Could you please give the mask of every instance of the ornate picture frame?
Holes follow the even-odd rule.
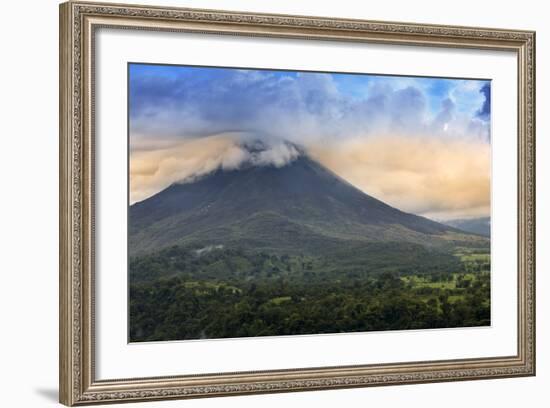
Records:
[[[71,1],[60,5],[60,305],[60,402],[68,406],[98,403],[123,402],[312,390],[527,376],[535,375],[535,32],[526,31],[296,16],[243,13],[237,12],[78,2]],[[246,372],[110,379],[96,379],[95,310],[96,289],[95,284],[95,121],[94,55],[96,30],[107,27],[114,29],[227,35],[312,40],[440,47],[448,49],[500,50],[514,53],[517,57],[517,158],[518,162],[517,265],[517,354],[504,356],[379,364],[368,364]]]

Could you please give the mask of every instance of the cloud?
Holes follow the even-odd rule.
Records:
[[[413,136],[386,135],[377,137],[349,139],[342,143],[308,144],[305,148],[310,156],[361,190],[401,210],[437,219],[449,219],[485,216],[490,213],[490,145],[474,140],[457,140],[445,141],[429,136]],[[131,153],[130,179],[130,203],[142,200],[174,183],[187,182],[219,169],[234,170],[246,165],[266,165],[281,167],[296,159],[302,153],[294,146],[283,142],[256,149],[252,146],[244,147],[237,134],[226,134],[196,139],[179,141],[169,146],[161,144],[158,149],[138,150]]]
[[[426,99],[423,93],[417,88],[410,86],[390,93],[391,97],[388,112],[391,119],[391,130],[405,132],[415,131],[424,127],[425,123],[423,119],[426,108]]]
[[[176,182],[209,173],[222,165],[226,156],[232,157],[234,154],[232,150],[234,144],[232,138],[225,136],[207,138],[174,142],[170,144],[162,143],[155,148],[131,150],[130,155],[130,203],[140,201],[160,191]],[[231,159],[227,159],[227,163],[231,163]]]
[[[490,82],[477,80],[351,75],[260,70],[131,65],[130,69],[129,109],[130,119],[131,201],[140,201],[175,182],[188,181],[217,169],[232,170],[245,164],[282,166],[292,161],[300,154],[293,145],[301,146],[338,174],[368,193],[401,209],[434,217],[485,215],[489,214]],[[259,140],[266,145],[265,150],[251,151],[241,147]]]
[[[256,153],[251,153],[249,159],[252,164],[261,166],[272,165],[275,167],[280,168],[293,161],[301,154],[296,147],[292,145],[284,143],[280,143],[274,146],[270,146],[267,150],[263,150]]]
[[[490,86],[487,82],[480,90],[480,92],[484,95],[485,99],[483,104],[482,106],[477,113],[477,116],[483,119],[488,120],[490,116],[491,110],[491,91]]]
[[[351,140],[341,145],[309,146],[311,156],[361,190],[385,202],[402,210],[438,219],[466,218],[490,214],[490,145],[476,141],[465,141],[459,140],[443,141],[437,138],[424,136],[408,137],[396,135],[387,135],[383,137]]]
[[[408,134],[426,133],[437,134],[441,130],[436,118],[448,108],[445,101],[452,101],[454,109],[447,112],[448,137],[473,137],[489,140],[489,127],[483,125],[485,119],[476,114],[487,100],[482,90],[491,85],[486,81],[372,76],[350,76],[319,73],[296,73],[292,72],[183,67],[171,68],[148,66],[140,70],[136,68],[130,73],[130,132],[155,137],[191,138],[228,132],[243,132],[255,134],[260,139],[275,137],[301,144],[308,138],[322,139],[345,138],[398,131]],[[354,83],[362,92],[352,92]],[[470,134],[472,126],[478,131],[475,135]]]
[[[223,134],[203,138],[160,143],[156,148],[150,145],[148,149],[133,149],[130,154],[130,204],[140,201],[158,192],[175,183],[186,183],[219,169],[227,171],[238,169],[246,165],[282,167],[295,159],[301,154],[295,146],[282,142],[269,145],[262,144],[261,149],[254,149],[241,144],[240,138],[235,134]]]

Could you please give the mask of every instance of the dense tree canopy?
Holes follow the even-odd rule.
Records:
[[[356,263],[352,269],[344,262],[329,262],[325,259],[302,256],[277,255],[216,248],[203,251],[174,247],[157,254],[132,259],[130,266],[130,341],[143,341],[280,335],[479,326],[490,324],[490,281],[488,257],[469,253],[457,255],[458,263],[442,258],[437,270],[428,259],[424,271],[419,264],[399,269],[373,266],[373,262]]]

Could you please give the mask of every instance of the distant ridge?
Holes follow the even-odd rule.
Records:
[[[459,219],[444,221],[443,223],[466,232],[472,233],[488,237],[490,237],[491,231],[490,217],[479,217],[481,218],[463,219]]]

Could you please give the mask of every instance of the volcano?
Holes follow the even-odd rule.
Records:
[[[381,242],[419,244],[426,247],[441,247],[467,243],[486,244],[486,239],[422,217],[401,211],[359,190],[302,152],[297,158],[284,166],[245,164],[234,170],[218,170],[193,181],[173,184],[155,195],[129,207],[129,250],[131,255],[151,252],[174,245],[205,247],[211,245],[259,249],[276,253],[307,253],[317,255],[363,243]]]

